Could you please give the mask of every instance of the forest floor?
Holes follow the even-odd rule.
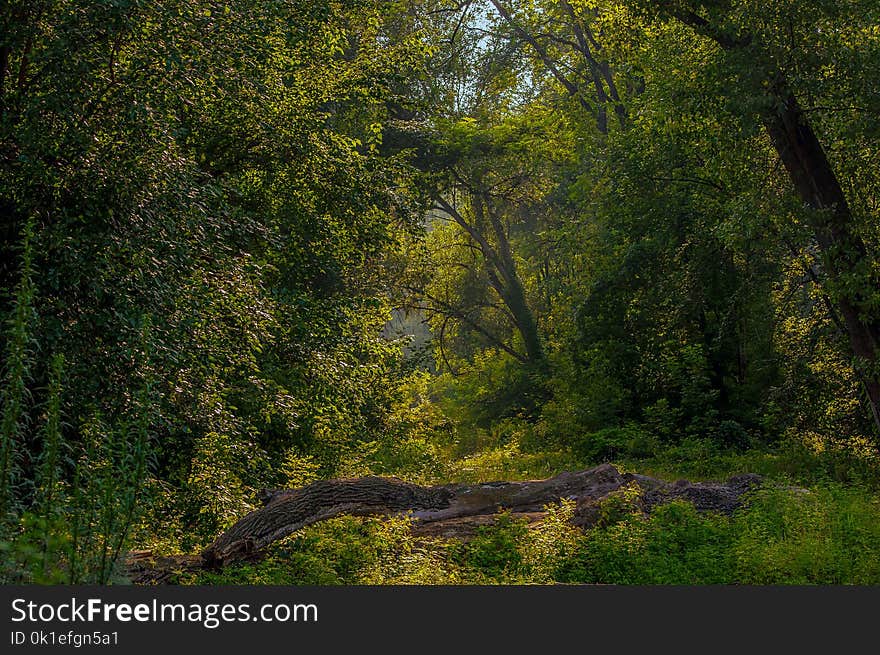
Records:
[[[787,441],[774,448],[724,449],[711,442],[692,439],[639,456],[627,453],[607,458],[621,473],[636,473],[664,480],[719,481],[750,472],[762,476],[764,483],[744,496],[744,505],[731,514],[697,511],[693,504],[681,498],[646,512],[638,488],[624,487],[602,499],[597,520],[587,528],[574,524],[575,502],[548,503],[538,517],[504,512],[478,526],[464,538],[449,538],[414,528],[413,518],[404,513],[389,517],[340,516],[305,528],[265,549],[257,558],[213,571],[194,566],[191,558],[164,562],[174,571],[160,581],[173,584],[520,584],[584,583],[623,584],[880,584],[880,467],[870,449],[821,449]],[[465,483],[545,479],[564,471],[581,470],[599,462],[584,461],[566,450],[525,452],[514,442],[496,445],[444,462],[444,478],[428,480],[433,483]],[[403,469],[399,477],[419,477]]]

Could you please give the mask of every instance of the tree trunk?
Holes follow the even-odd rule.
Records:
[[[799,104],[782,71],[766,70],[766,78],[770,83],[770,107],[763,116],[764,127],[800,199],[813,210],[809,219],[821,256],[824,273],[829,283],[826,290],[841,315],[851,351],[854,356],[854,370],[862,382],[876,430],[880,432],[880,320],[876,310],[866,307],[868,296],[876,292],[880,282],[867,264],[867,247],[857,232],[854,218],[840,183],[815,132]],[[689,8],[664,0],[659,4],[673,16],[699,34],[716,42],[722,49],[730,51],[755,47],[752,34],[731,34]],[[756,62],[764,59],[755,55]]]
[[[525,299],[525,294],[519,279],[514,277],[508,287],[505,303],[513,316],[527,355],[528,363],[538,367],[542,366],[545,361],[545,356],[537,324],[533,314]]]
[[[488,200],[483,208],[481,202],[476,203],[479,213],[486,212],[495,235],[498,254],[496,259],[500,274],[505,281],[504,289],[499,291],[514,320],[515,325],[522,339],[529,363],[538,367],[544,364],[545,356],[536,320],[527,300],[524,288],[516,266],[511,246],[502,222],[492,208]]]
[[[491,207],[488,201],[476,194],[473,198],[474,219],[472,224],[466,220],[456,208],[441,197],[436,199],[439,208],[452,218],[476,243],[483,257],[485,270],[491,286],[496,292],[509,313],[509,317],[522,340],[526,356],[517,356],[524,363],[540,368],[545,364],[545,355],[536,320],[526,298],[525,291],[518,273],[511,246],[502,223]],[[490,228],[495,237],[496,246],[490,242],[487,236]],[[509,348],[503,348],[509,352],[516,352]]]
[[[701,511],[731,512],[740,505],[742,495],[761,480],[757,475],[732,477],[727,483],[691,483],[680,481],[673,484],[645,476],[621,473],[612,465],[604,464],[591,469],[578,472],[566,472],[547,480],[422,487],[391,478],[368,477],[356,479],[319,481],[299,489],[265,493],[265,506],[248,514],[215,540],[203,553],[200,562],[191,562],[193,566],[217,567],[253,556],[267,546],[308,525],[342,515],[390,515],[410,512],[416,528],[424,534],[459,536],[475,526],[485,525],[490,517],[504,510],[533,518],[540,517],[546,505],[568,499],[576,502],[573,524],[583,526],[593,525],[599,518],[598,502],[628,484],[640,486],[642,506],[647,512],[660,503],[680,497],[691,502]]]
[[[877,280],[871,279],[870,269],[864,273],[867,249],[862,239],[854,230],[853,217],[843,190],[818,139],[793,94],[782,90],[775,99],[779,108],[765,117],[765,126],[772,142],[801,200],[816,212],[811,213],[811,226],[820,249],[824,271],[835,289],[832,295],[842,318],[852,352],[856,359],[855,369],[861,378],[876,426],[880,431],[880,380],[877,372],[880,323],[875,316],[864,316],[860,308],[865,302],[865,295],[876,292]]]

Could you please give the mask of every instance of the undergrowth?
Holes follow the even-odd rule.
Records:
[[[429,585],[494,584],[555,584],[699,585],[718,584],[880,584],[880,466],[875,449],[865,442],[822,439],[818,435],[789,433],[775,443],[749,447],[720,446],[716,440],[687,437],[674,442],[660,442],[636,428],[604,430],[565,447],[544,445],[527,422],[512,420],[468,439],[449,438],[444,442],[406,441],[403,448],[381,445],[394,456],[383,457],[369,472],[397,476],[424,484],[546,478],[565,470],[580,470],[608,460],[623,472],[637,472],[664,479],[717,480],[748,472],[764,475],[764,485],[746,496],[744,505],[731,516],[698,512],[684,500],[660,506],[647,516],[640,508],[637,488],[623,488],[603,501],[597,525],[584,531],[569,524],[574,507],[570,500],[546,507],[546,518],[531,525],[511,514],[501,514],[493,525],[480,527],[470,539],[450,540],[413,536],[408,518],[339,518],[309,527],[270,548],[262,561],[228,567],[225,571],[180,575],[178,584],[259,584],[314,585],[406,584]]]
[[[472,539],[454,542],[412,536],[407,518],[373,519],[340,518],[312,527],[278,545],[261,562],[232,567],[220,573],[205,573],[178,580],[182,583],[324,585],[349,584],[513,584],[582,583],[654,585],[755,584],[880,584],[880,502],[859,489],[828,481],[804,490],[772,484],[750,494],[747,505],[730,517],[712,513],[699,514],[687,501],[670,502],[645,515],[624,491],[605,500],[598,525],[584,532],[569,524],[573,503],[547,506],[547,519],[532,525],[510,514],[501,514],[494,525],[481,527]]]

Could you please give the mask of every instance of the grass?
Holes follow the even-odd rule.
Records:
[[[413,537],[406,517],[384,519],[344,517],[310,527],[274,546],[263,562],[231,567],[219,573],[201,573],[179,581],[185,584],[505,584],[589,583],[654,585],[659,584],[880,584],[880,500],[876,460],[871,456],[807,444],[782,443],[774,449],[726,450],[704,441],[688,440],[636,458],[623,453],[613,461],[619,468],[667,479],[723,479],[738,473],[755,472],[766,476],[765,486],[750,494],[747,505],[732,516],[699,513],[687,502],[673,502],[646,516],[625,492],[607,499],[599,525],[584,533],[568,524],[571,505],[550,505],[548,519],[533,527],[504,514],[495,525],[481,528],[476,537],[465,543]],[[596,464],[565,451],[523,452],[514,440],[443,463],[447,480],[466,482],[540,478]]]

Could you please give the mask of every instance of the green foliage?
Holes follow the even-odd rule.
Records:
[[[453,423],[430,398],[431,375],[423,371],[403,378],[392,392],[389,408],[376,442],[376,447],[371,456],[371,470],[376,473],[386,473],[396,475],[415,482],[426,483],[436,482],[445,478],[445,451],[454,442],[455,436]]]
[[[575,503],[563,498],[559,504],[552,504],[545,506],[546,515],[538,525],[532,527],[520,548],[524,568],[531,583],[547,584],[563,580],[570,562],[576,555],[583,533],[570,523],[574,513]]]
[[[589,533],[586,537],[578,558],[570,564],[566,575],[581,582],[599,582],[617,584],[675,584],[682,585],[727,583],[731,581],[725,555],[729,538],[725,518],[699,516],[690,504],[676,502],[659,508],[647,519],[635,514]]]
[[[776,467],[775,480],[747,496],[747,504],[732,516],[698,512],[687,501],[675,501],[655,508],[648,516],[643,512],[639,488],[632,484],[608,496],[600,506],[595,525],[585,531],[570,524],[575,505],[570,500],[545,507],[545,516],[535,525],[508,513],[500,513],[493,522],[478,528],[474,536],[462,542],[413,537],[408,518],[376,519],[341,518],[313,526],[278,545],[259,563],[230,567],[222,573],[205,573],[179,580],[185,583],[252,584],[538,584],[565,583],[663,585],[736,584],[876,584],[880,578],[878,543],[880,506],[866,489],[828,481],[814,483],[808,488],[792,487],[772,461],[763,468]],[[742,464],[716,457],[715,470]]]
[[[490,348],[475,355],[471,361],[455,375],[448,373],[439,376],[432,386],[438,395],[443,412],[455,423],[485,429],[504,420],[534,414],[538,405],[534,380],[528,371],[505,354]],[[466,452],[469,445],[463,442],[461,451]]]
[[[204,572],[193,578],[181,578],[182,583],[213,584],[314,584],[327,585],[350,584],[457,584],[472,580],[454,561],[451,548],[438,542],[415,539],[410,533],[410,521],[406,516],[384,520],[344,518],[336,519],[309,528],[273,548],[272,552],[259,563],[231,567],[220,573]]]
[[[476,569],[491,579],[498,580],[513,578],[520,574],[524,566],[523,555],[520,549],[520,543],[528,532],[527,524],[521,519],[514,518],[508,513],[502,513],[493,525],[479,528],[476,536],[464,546],[459,556],[465,565]]]
[[[729,583],[877,583],[878,442],[871,407],[880,325],[878,93],[880,38],[876,2],[689,2],[508,0],[490,3],[201,0],[86,2],[21,3],[0,15],[0,379],[0,574],[5,582],[118,582],[120,560],[134,543],[163,552],[197,551],[257,503],[259,491],[341,476],[394,475],[420,483],[540,477],[609,460],[638,472],[702,479],[753,470],[778,481],[733,518],[701,514],[678,502],[645,515],[632,488],[605,501],[597,527],[583,535],[570,527],[571,504],[549,507],[542,523],[529,526],[505,513],[464,545],[414,538],[407,519],[331,521],[285,541],[262,561],[195,581],[293,584],[579,582],[651,584]],[[798,103],[802,136],[814,132],[830,169],[831,203],[805,193],[772,127]],[[404,315],[420,346],[391,335],[390,318]]]
[[[23,584],[27,583],[40,584],[68,584],[75,581],[67,567],[68,556],[73,547],[70,527],[65,518],[61,516],[48,517],[28,512],[21,514],[19,525],[15,526],[13,538],[0,542],[0,561],[3,565],[0,574],[5,584]]]
[[[139,403],[137,419],[109,426],[97,413],[83,425],[81,433],[85,441],[82,452],[72,461],[66,454],[71,447],[62,438],[61,404],[63,360],[57,355],[53,360],[41,454],[32,509],[21,513],[17,525],[11,527],[10,539],[3,541],[3,579],[9,582],[50,584],[107,583],[117,579],[120,560],[130,546],[131,533],[143,510],[144,490],[150,462],[149,406]],[[69,467],[73,469],[69,483],[64,478],[64,472]],[[146,392],[139,400],[143,403],[147,397]]]
[[[858,491],[829,483],[809,490],[791,491],[771,489],[758,493],[748,511],[737,517],[734,523],[736,538],[731,554],[735,562],[735,578],[746,584],[877,584],[880,572],[877,544],[880,537],[880,508],[875,499],[866,498]]]
[[[399,7],[382,2],[270,4],[203,1],[192,3],[44,4],[3,15],[3,68],[0,74],[0,197],[4,333],[3,423],[0,438],[0,491],[6,523],[17,527],[23,511],[36,511],[36,472],[19,464],[42,460],[68,495],[52,493],[51,505],[75,510],[72,576],[105,581],[130,535],[134,487],[151,489],[150,516],[163,526],[155,540],[187,550],[204,544],[252,502],[256,489],[357,470],[360,452],[381,433],[391,403],[385,388],[397,373],[400,347],[378,336],[390,310],[383,266],[401,234],[413,231],[423,207],[406,150],[384,149],[383,134],[392,112],[418,102],[412,91],[431,51],[414,22],[400,19]],[[64,403],[48,412],[69,420],[48,429],[52,439],[39,439],[40,411],[52,377],[49,352],[64,358]],[[149,403],[138,397],[146,384]]]
[[[2,417],[0,421],[0,537],[5,536],[7,524],[14,518],[20,506],[22,491],[21,461],[24,457],[24,444],[28,422],[29,383],[34,360],[33,331],[35,327],[33,249],[34,225],[31,219],[23,228],[22,262],[19,282],[14,291],[11,314],[7,321],[1,395]]]
[[[583,435],[573,441],[571,448],[574,454],[583,461],[594,462],[608,461],[619,458],[636,458],[649,456],[653,453],[656,446],[656,441],[651,434],[638,425],[631,424],[625,427],[617,428],[608,428]]]
[[[879,576],[876,542],[878,510],[876,503],[857,491],[829,484],[809,491],[771,487],[754,495],[747,506],[732,518],[709,514],[700,516],[689,503],[678,501],[659,507],[648,518],[634,510],[628,513],[612,512],[613,519],[604,522],[581,538],[573,555],[564,561],[556,579],[563,582],[630,584],[876,584]]]

